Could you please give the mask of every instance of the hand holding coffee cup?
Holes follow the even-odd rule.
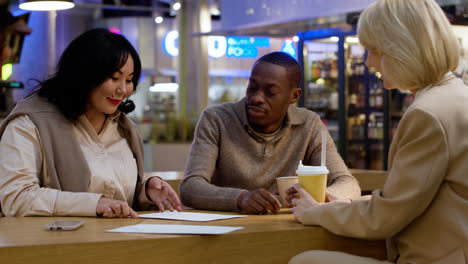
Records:
[[[311,208],[321,205],[299,184],[295,184],[292,188],[296,191],[300,199],[294,198],[292,202],[294,206],[292,209],[292,212],[297,221],[303,223],[303,216],[305,212]]]
[[[295,185],[291,187],[286,190],[286,195],[285,199],[286,201],[285,206],[289,208],[295,207],[298,199],[302,198],[299,192],[296,187],[296,183]],[[343,200],[334,194],[333,194],[327,189],[325,193],[325,202],[328,203],[326,202],[343,201],[349,202],[352,200]],[[309,195],[311,194],[306,193]]]
[[[279,177],[275,180],[277,180],[278,191],[282,205],[286,207],[292,207],[287,205],[289,204],[288,201],[286,199],[287,194],[286,191],[293,186],[293,185],[298,183],[298,177],[296,176],[288,176],[284,177]]]

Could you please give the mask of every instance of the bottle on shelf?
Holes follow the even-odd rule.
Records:
[[[360,114],[359,117],[359,139],[364,140],[365,138],[365,114]]]
[[[348,112],[348,116],[353,116],[357,115],[357,95],[355,94],[351,94],[349,98]]]
[[[365,106],[365,97],[364,90],[362,82],[361,81],[358,85],[357,103],[357,107],[361,109],[363,109]]]
[[[376,107],[376,93],[375,86],[373,85],[371,85],[369,90],[369,107],[373,108]]]
[[[320,77],[324,79],[329,78],[329,75],[331,66],[328,59],[323,59],[325,60],[321,60],[319,66],[320,64]]]
[[[331,61],[330,78],[334,78],[334,79],[338,78],[338,73],[337,60],[331,60]]]
[[[317,61],[315,60],[312,61],[311,70],[311,80],[315,80],[319,78],[320,78],[321,74],[320,72],[320,68]]]
[[[380,109],[383,108],[383,88],[379,85],[379,81],[377,79],[375,83],[374,82],[375,100],[375,107]]]

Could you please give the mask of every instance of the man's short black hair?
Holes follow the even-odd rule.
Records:
[[[135,93],[139,80],[141,72],[141,62],[135,49],[126,38],[118,34],[111,33],[106,29],[92,29],[82,34],[73,40],[64,51],[60,58],[55,75],[40,84],[39,95],[46,98],[51,102],[54,103],[66,118],[72,121],[76,121],[80,115],[84,114],[87,108],[91,91],[100,85],[124,66],[130,55],[134,62],[134,73],[132,78],[133,86],[133,93]],[[132,111],[134,108],[133,102],[129,100],[120,104],[118,109],[125,113]]]
[[[271,52],[261,57],[255,62],[254,67],[259,62],[266,62],[281,66],[286,69],[291,87],[291,89],[299,87],[302,77],[302,70],[298,62],[292,57],[288,54],[284,52]]]

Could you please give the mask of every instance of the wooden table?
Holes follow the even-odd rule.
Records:
[[[349,169],[352,174],[358,181],[360,185],[362,192],[366,194],[370,192],[375,189],[382,188],[385,182],[387,175],[387,171],[371,170]],[[162,178],[167,181],[176,192],[178,192],[178,187],[182,178],[183,178],[184,172],[182,171],[160,171],[158,172],[146,172],[145,175],[146,177],[153,176],[158,176]]]
[[[194,222],[147,219],[112,219],[77,217],[30,217],[18,218],[6,217],[0,218],[0,263],[67,263],[128,263],[132,264],[157,263],[237,263],[286,263],[291,257],[306,250],[319,249],[343,251],[353,254],[384,259],[386,255],[384,241],[370,241],[340,237],[332,234],[320,227],[303,225],[295,221],[289,210],[284,209],[277,215],[256,215],[240,218],[200,223]],[[105,230],[142,223],[147,224],[177,224],[239,226],[245,228],[223,235],[173,235],[106,233]],[[45,225],[57,219],[80,219],[86,222],[84,226],[74,231],[48,231],[44,229]]]

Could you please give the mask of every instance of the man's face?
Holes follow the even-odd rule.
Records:
[[[256,131],[267,134],[275,132],[280,126],[288,110],[289,104],[295,102],[294,97],[294,89],[291,88],[286,69],[281,66],[274,64],[260,61],[253,67],[246,92],[247,106],[247,115],[249,123]]]

